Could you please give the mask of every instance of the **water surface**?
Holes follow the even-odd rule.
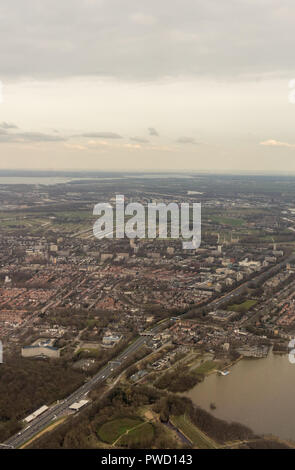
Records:
[[[291,364],[288,359],[288,355],[277,355],[270,352],[267,358],[257,359],[241,360],[231,368],[229,376],[220,376],[216,374],[209,375],[205,380],[185,395],[192,399],[194,403],[209,411],[217,417],[229,421],[237,421],[248,426],[256,433],[273,434],[285,439],[295,440],[295,364]],[[216,410],[210,410],[210,402],[216,403]]]

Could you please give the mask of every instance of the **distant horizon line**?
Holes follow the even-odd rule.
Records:
[[[190,175],[232,175],[241,176],[245,175],[254,176],[295,176],[295,171],[278,171],[248,170],[232,170],[228,169],[223,171],[218,169],[214,170],[173,169],[161,170],[141,169],[143,170],[127,169],[72,169],[68,168],[55,170],[53,169],[24,169],[26,168],[12,169],[7,168],[5,169],[0,169],[0,176],[4,177],[13,175],[14,176],[26,174],[35,177],[40,176],[40,173],[46,174],[63,175],[79,175],[83,174],[87,175],[104,174],[108,173],[125,175],[128,174],[169,174],[173,175],[177,174]]]

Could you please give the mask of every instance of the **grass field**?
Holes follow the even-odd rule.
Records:
[[[97,358],[101,355],[101,351],[100,348],[79,348],[76,352],[75,350],[75,355],[82,355],[82,357],[84,352],[86,354],[93,358]]]
[[[76,232],[87,229],[91,229],[93,222],[93,216],[91,211],[80,210],[72,211],[57,211],[53,211],[35,212],[34,213],[26,212],[25,214],[17,212],[8,213],[0,212],[1,229],[6,231],[13,230],[25,230],[32,233],[39,232],[42,230],[46,231],[48,229],[75,233]]]
[[[208,360],[193,370],[194,373],[205,375],[207,374],[218,367],[218,363],[214,362],[216,361]]]
[[[226,217],[220,216],[211,216],[210,219],[214,222],[221,224],[233,226],[242,226],[244,223],[243,219],[237,218]]]
[[[130,418],[132,417],[122,417],[124,418],[119,418],[105,423],[101,426],[99,428],[97,432],[99,438],[103,441],[107,443],[112,444],[122,435],[127,431],[143,423],[142,419],[138,417]]]
[[[171,420],[172,423],[191,441],[195,447],[202,449],[211,449],[217,447],[215,443],[212,439],[207,436],[194,425],[186,415],[182,415],[178,416],[174,416]]]
[[[128,432],[128,431],[121,437],[117,443],[117,445],[122,446],[126,446],[131,447],[135,446],[139,444],[143,444],[147,447],[153,441],[154,437],[154,426],[150,423],[147,422],[143,424]]]
[[[236,304],[230,305],[227,307],[227,310],[238,312],[242,312],[244,313],[248,311],[251,307],[257,303],[257,302],[258,301],[249,299],[240,304]]]

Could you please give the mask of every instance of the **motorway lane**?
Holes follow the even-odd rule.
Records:
[[[87,393],[97,386],[99,384],[103,382],[121,365],[113,363],[112,365],[108,364],[87,382],[81,386],[74,392],[60,403],[50,408],[39,417],[38,417],[29,425],[18,434],[13,436],[6,441],[5,440],[5,445],[13,446],[14,448],[19,447],[22,445],[36,434],[49,425],[53,420],[66,414],[70,405],[86,397]],[[147,336],[141,336],[125,350],[114,360],[123,363],[135,352],[141,348],[150,338]],[[155,334],[163,325],[159,325],[152,329],[151,333]]]

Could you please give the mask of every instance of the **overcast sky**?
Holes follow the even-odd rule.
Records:
[[[2,84],[2,102],[0,106],[0,168],[156,170],[263,171],[295,172],[295,106],[289,99],[293,88],[295,98],[294,28],[295,0],[18,0],[2,0],[0,7],[0,78]]]

